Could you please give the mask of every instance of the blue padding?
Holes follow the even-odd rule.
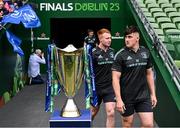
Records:
[[[85,109],[87,110],[82,110],[80,111],[81,115],[80,117],[62,117],[60,116],[60,112],[59,110],[55,110],[51,117],[49,121],[50,122],[50,126],[51,128],[60,127],[69,127],[73,128],[84,127],[91,127],[91,117],[90,110]]]

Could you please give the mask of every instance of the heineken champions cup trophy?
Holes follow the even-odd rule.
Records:
[[[58,78],[59,82],[63,88],[64,91],[67,98],[66,104],[64,105],[62,110],[61,112],[61,116],[64,117],[76,117],[80,116],[80,114],[79,110],[74,101],[73,98],[77,92],[80,87],[82,83],[83,77],[84,68],[83,55],[83,48],[77,49],[72,45],[71,44],[66,47],[67,48],[61,49],[57,48],[57,54],[55,58],[57,63],[56,67],[56,71]]]

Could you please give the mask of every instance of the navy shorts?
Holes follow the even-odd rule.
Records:
[[[152,109],[152,105],[150,100],[144,100],[142,101],[141,101],[133,103],[125,104],[125,109],[126,107],[125,113],[122,114],[122,116],[125,116],[123,117],[128,116],[129,116],[133,114],[134,114],[134,112],[138,113],[139,112],[152,112],[153,110]]]
[[[115,96],[114,92],[104,93],[100,92],[102,93],[97,93],[98,101],[98,105],[99,107],[103,100],[103,103],[112,102],[116,102],[115,97]],[[94,106],[92,104],[90,105]],[[92,103],[92,101],[90,102]],[[91,100],[92,100],[92,99],[91,98]]]
[[[98,105],[100,105],[103,100],[103,103],[110,102],[116,102],[115,99],[115,95],[112,91],[111,93],[104,94],[102,95],[98,95]]]

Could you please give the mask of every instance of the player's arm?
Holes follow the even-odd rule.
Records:
[[[152,68],[150,68],[146,70],[146,74],[148,86],[150,91],[151,100],[152,104],[152,107],[155,107],[157,103],[157,100],[155,91],[155,87],[153,75],[153,71]]]
[[[125,108],[124,103],[122,100],[121,96],[121,92],[120,83],[121,72],[116,71],[112,71],[112,77],[113,83],[112,81],[113,85],[113,88],[115,93],[116,99],[116,107],[119,112],[124,113]]]

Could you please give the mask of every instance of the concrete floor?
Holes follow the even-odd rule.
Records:
[[[44,111],[45,95],[45,84],[41,84],[43,85],[36,85],[26,86],[10,101],[0,109],[0,127],[49,127],[49,121],[51,114]],[[93,127],[105,127],[106,117],[104,106],[104,104],[102,104],[99,112],[97,116],[93,122]],[[80,110],[81,109],[85,109],[84,90],[82,86],[74,98]],[[62,92],[60,95],[55,97],[55,109],[61,109],[63,104],[65,103],[66,96],[65,98],[65,96]],[[120,115],[116,110],[116,118],[115,116],[116,122],[116,127],[121,127],[120,116]],[[139,127],[140,123],[139,118],[135,115],[134,123],[133,126],[135,127]]]

